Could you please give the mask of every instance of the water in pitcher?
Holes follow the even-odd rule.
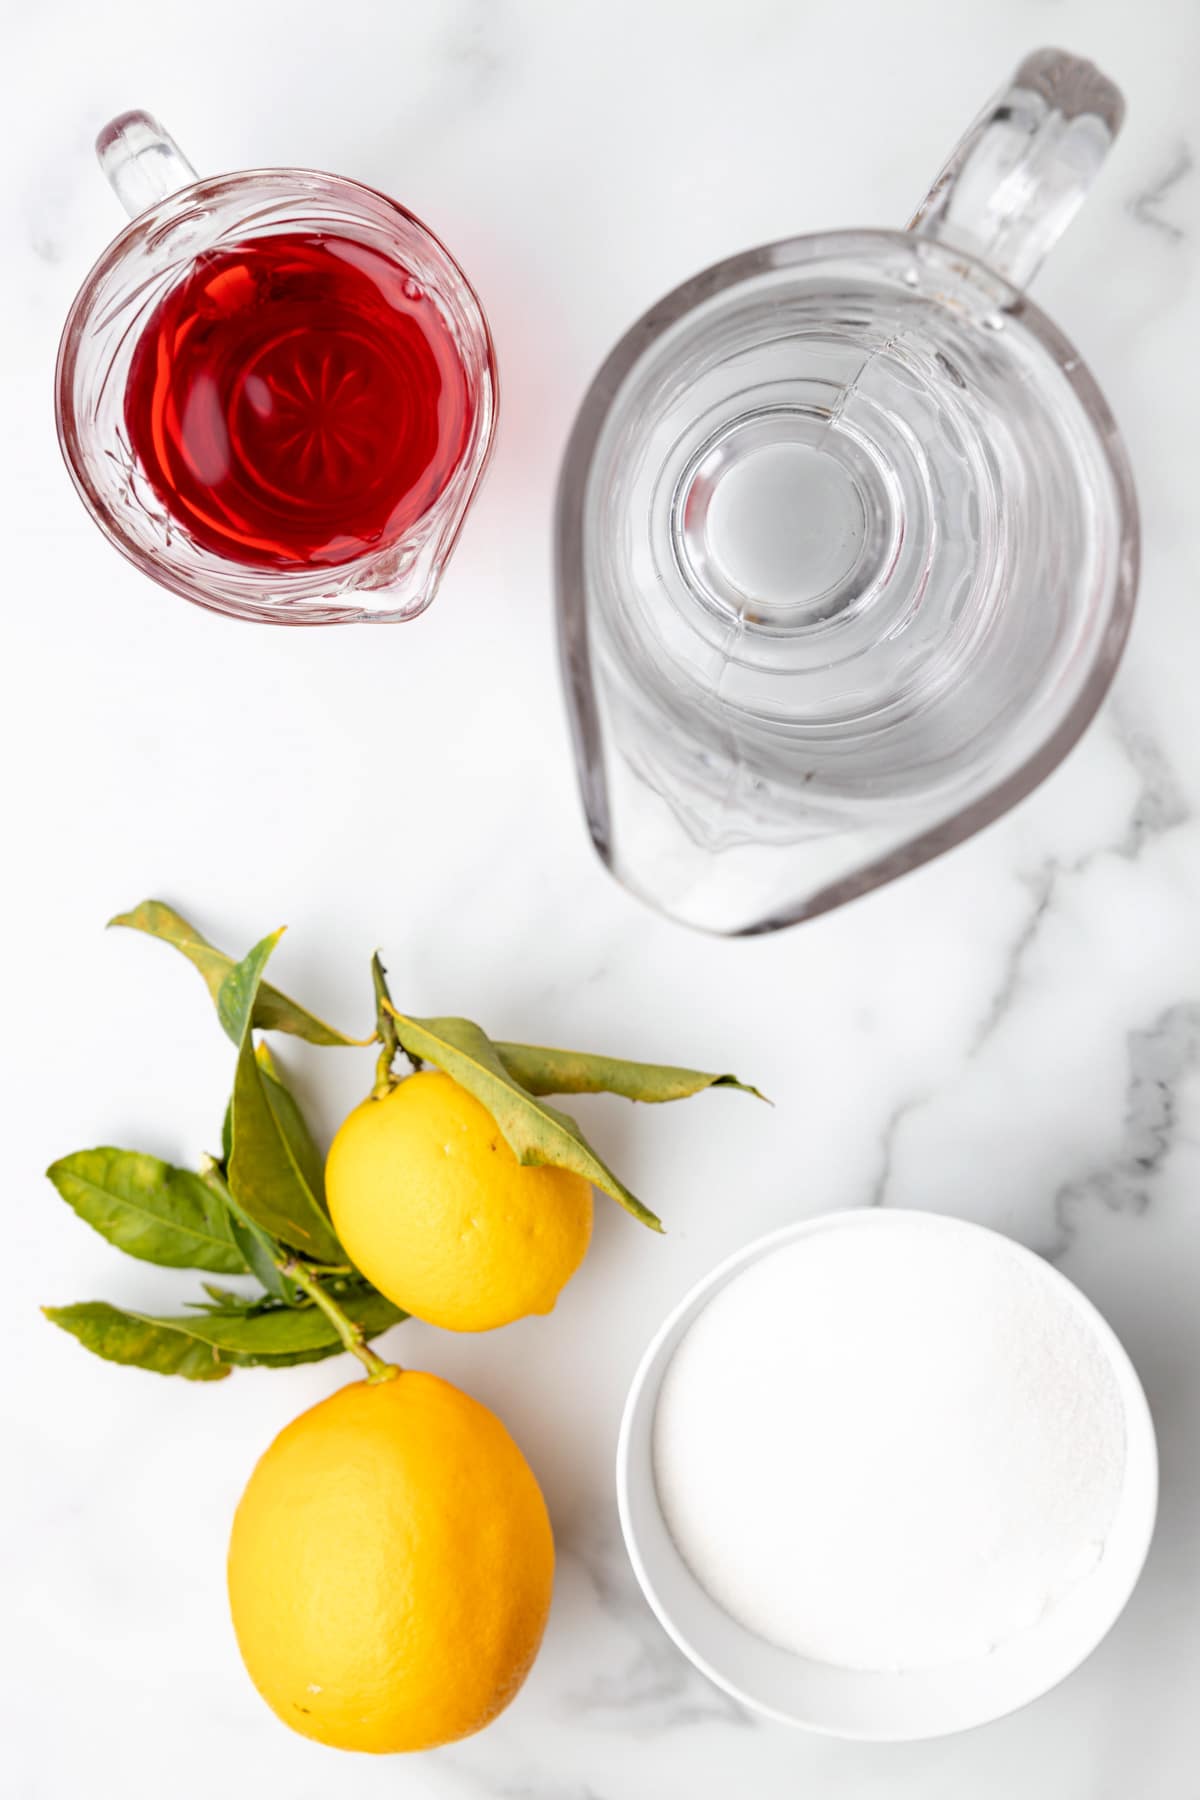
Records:
[[[1080,677],[1099,609],[1087,599],[1109,587],[1120,550],[1119,511],[1109,461],[1063,361],[1013,317],[1005,284],[963,272],[939,245],[883,234],[843,235],[836,253],[760,270],[668,328],[620,386],[596,443],[582,511],[593,698],[606,735],[613,824],[638,885],[682,914],[740,906],[731,889],[758,884],[763,846],[804,845],[805,879],[816,884],[940,811],[979,781],[1003,781],[1029,752],[1044,711]]]
[[[559,493],[557,569],[561,647],[584,804],[595,845],[619,879],[670,915],[722,933],[766,930],[816,914],[915,866],[995,818],[1053,768],[1090,719],[1111,678],[1128,627],[1137,580],[1138,514],[1127,462],[1106,403],[1074,349],[1022,290],[1078,208],[1119,130],[1124,106],[1114,85],[1086,61],[1049,48],[1032,53],[963,137],[904,232],[837,232],[770,243],[710,267],[657,302],[618,342],[584,398],[567,450]]]
[[[631,420],[639,417],[640,453],[602,501],[603,524],[629,560],[616,576],[609,655],[632,654],[642,680],[654,679],[682,714],[719,712],[743,782],[758,782],[769,814],[772,780],[805,781],[809,805],[921,791],[955,776],[964,758],[996,758],[1016,708],[1069,657],[1057,571],[1087,571],[1105,545],[1087,531],[1074,464],[1089,442],[1057,384],[1046,393],[1022,364],[1030,352],[985,298],[975,297],[974,317],[923,297],[918,267],[883,270],[848,265],[812,281],[769,278],[710,324],[693,320],[688,343],[667,346],[672,363],[690,363],[687,394],[660,387],[651,368],[627,397]]]

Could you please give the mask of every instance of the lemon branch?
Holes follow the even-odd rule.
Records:
[[[286,1256],[277,1265],[283,1275],[308,1296],[334,1327],[347,1350],[363,1364],[369,1384],[394,1379],[400,1372],[398,1366],[387,1362],[373,1352],[361,1327],[349,1318],[321,1285],[311,1267],[298,1259]]]
[[[393,1071],[393,1064],[401,1047],[386,980],[386,973],[377,950],[372,958],[372,974],[376,1004],[376,1037],[381,1046],[376,1066],[376,1076],[372,1094],[373,1099],[384,1099],[398,1083]],[[422,1066],[421,1059],[406,1051],[406,1055],[414,1070]]]

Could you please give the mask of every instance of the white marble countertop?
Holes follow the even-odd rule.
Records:
[[[207,6],[67,0],[9,16],[10,128],[19,174],[5,193],[6,491],[6,1090],[4,1760],[12,1800],[284,1793],[436,1800],[648,1800],[835,1793],[849,1800],[1177,1800],[1195,1785],[1200,1639],[1200,540],[1194,419],[1200,199],[1195,116],[1200,16],[1192,0],[1017,0],[987,8],[930,0],[833,6],[820,0],[344,1],[210,0]],[[1126,89],[1129,122],[1095,195],[1033,290],[1090,360],[1124,428],[1141,489],[1146,550],[1140,613],[1113,699],[1062,770],[1003,823],[938,863],[838,913],[767,941],[710,942],[652,917],[603,875],[580,821],[557,678],[549,570],[551,484],[574,404],[610,341],[661,290],[733,248],[803,229],[903,221],[968,117],[1027,50],[1048,40],[1091,56]],[[659,1241],[601,1202],[594,1250],[553,1317],[474,1339],[403,1326],[404,1359],[446,1373],[499,1410],[535,1462],[553,1513],[561,1563],[548,1641],[526,1689],[497,1726],[461,1746],[412,1760],[339,1758],[278,1728],[244,1678],[227,1619],[222,1564],[231,1509],[256,1455],[288,1417],[347,1378],[340,1362],[195,1386],[105,1366],[39,1320],[36,1302],[170,1300],[173,1277],[116,1255],[63,1208],[39,1174],[50,1158],[91,1142],[126,1142],[185,1160],[214,1141],[230,1060],[195,976],[165,951],[102,924],[147,893],[166,897],[236,947],[287,921],[277,980],[346,1024],[368,1017],[367,956],[381,942],[397,994],[414,1012],[469,1012],[499,1033],[738,1070],[777,1099],[773,1113],[724,1093],[654,1114],[600,1101],[581,1108],[598,1141],[668,1221]],[[997,1226],[1053,1257],[1107,1312],[1143,1375],[1162,1439],[1162,1519],[1146,1574],[1124,1618],[1080,1673],[1022,1715],[928,1747],[853,1747],[750,1720],[680,1659],[638,1596],[617,1536],[611,1466],[621,1399],[643,1343],[666,1307],[714,1260],[762,1230],[821,1209],[883,1203],[942,1209]],[[394,192],[445,236],[478,284],[494,324],[505,386],[499,455],[435,608],[416,626],[309,633],[232,625],[158,591],[122,562],[85,517],[58,462],[49,396],[56,338],[71,295],[121,220],[90,156],[95,129],[132,104],[157,110],[201,170],[287,161],[336,169]],[[297,1051],[288,1060],[327,1131],[369,1083],[368,1054]]]

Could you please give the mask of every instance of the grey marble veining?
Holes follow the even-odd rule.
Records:
[[[1149,843],[1188,822],[1193,811],[1180,783],[1155,736],[1143,721],[1136,721],[1120,698],[1110,702],[1099,728],[1108,728],[1136,777],[1136,793],[1121,832],[1113,841],[1100,843],[1067,861],[1049,857],[1020,878],[1029,895],[1029,907],[1004,957],[996,990],[972,1040],[972,1054],[977,1053],[1004,1019],[1021,988],[1026,961],[1046,919],[1058,901],[1063,883],[1087,871],[1097,858],[1116,855],[1131,861],[1137,859]]]
[[[1149,186],[1133,196],[1128,203],[1129,211],[1136,220],[1176,243],[1186,236],[1186,228],[1170,215],[1174,212],[1175,190],[1193,174],[1194,158],[1187,143],[1181,138],[1161,175]]]
[[[1046,1253],[1058,1260],[1068,1252],[1087,1220],[1087,1208],[1096,1206],[1140,1216],[1151,1208],[1157,1178],[1181,1131],[1181,1085],[1200,1065],[1200,1000],[1177,1003],[1158,1016],[1147,1028],[1128,1035],[1128,1081],[1122,1135],[1117,1157],[1063,1185],[1055,1197],[1054,1211],[1059,1234]]]
[[[708,1720],[750,1729],[756,1723],[746,1711],[697,1672],[659,1626],[639,1590],[618,1534],[595,1523],[591,1529],[568,1540],[564,1551],[582,1566],[600,1608],[619,1625],[629,1648],[619,1667],[599,1670],[587,1685],[563,1697],[568,1711],[616,1729],[655,1733],[677,1731]]]
[[[1125,831],[1115,847],[1118,854],[1131,858],[1137,858],[1148,842],[1187,823],[1194,811],[1177,773],[1171,765],[1159,741],[1147,723],[1132,716],[1126,704],[1118,697],[1108,706],[1107,719],[1122,751],[1134,769],[1138,782],[1138,792]]]

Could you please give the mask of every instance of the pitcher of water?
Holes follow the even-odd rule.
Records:
[[[1122,96],[1089,62],[1046,49],[1029,57],[964,138],[905,232],[855,231],[797,237],[745,252],[698,274],[649,310],[615,347],[585,397],[565,455],[558,500],[556,574],[564,672],[586,815],[597,849],[619,880],[671,916],[717,933],[762,933],[818,914],[920,864],[996,818],[1053,770],[1092,717],[1111,680],[1130,623],[1138,571],[1138,508],[1125,452],[1103,396],[1075,349],[1022,291],[1083,200],[1122,122]]]

